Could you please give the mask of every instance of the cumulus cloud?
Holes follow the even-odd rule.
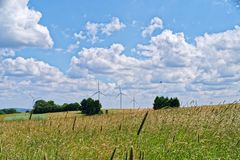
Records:
[[[87,75],[93,75],[97,77],[101,77],[109,82],[120,84],[124,86],[129,92],[134,89],[138,89],[142,93],[149,91],[148,93],[157,93],[161,81],[165,84],[165,88],[161,90],[166,94],[171,94],[186,98],[200,99],[205,102],[207,101],[206,97],[214,95],[213,99],[221,96],[223,97],[230,96],[234,97],[239,91],[240,75],[239,53],[240,49],[238,45],[240,41],[239,35],[240,31],[240,27],[235,27],[234,29],[219,33],[211,34],[206,34],[195,39],[195,44],[191,44],[187,42],[183,33],[174,33],[170,30],[165,30],[161,33],[151,38],[148,44],[138,44],[136,49],[138,54],[139,54],[145,58],[139,58],[127,56],[124,53],[124,47],[120,44],[114,44],[108,48],[91,48],[80,51],[78,56],[72,59],[70,72],[72,76],[76,75],[80,72],[74,72],[81,70]]]
[[[201,54],[200,59],[201,63],[199,65],[199,73],[197,78],[194,82],[201,82],[205,84],[216,84],[214,85],[226,84],[231,85],[234,81],[239,83],[240,79],[240,53],[239,55],[240,48],[238,44],[240,43],[240,27],[235,27],[234,29],[230,30],[220,33],[210,34],[212,35],[206,34],[203,36],[196,38],[196,47]]]
[[[105,35],[109,36],[113,34],[113,32],[119,31],[120,30],[126,27],[126,26],[123,22],[122,23],[118,17],[113,17],[111,21],[108,23],[97,23],[88,21],[85,26],[85,31],[81,31],[78,33],[74,33],[74,37],[78,40],[83,40],[87,38],[87,40],[94,44],[100,40],[99,36]]]
[[[18,105],[25,105],[29,106],[32,105],[31,99],[28,95],[29,92],[36,96],[40,97],[44,99],[53,99],[60,103],[66,102],[79,101],[79,98],[84,98],[91,94],[95,88],[96,82],[96,78],[92,77],[87,78],[87,77],[75,79],[69,77],[57,68],[46,63],[32,58],[16,57],[18,58],[8,58],[0,61],[0,96],[5,98],[5,101],[11,99],[11,97],[15,97],[15,101],[19,97],[21,97],[21,101],[19,101]],[[108,87],[108,83],[101,83],[101,89],[104,89]]]
[[[99,27],[101,26],[100,24],[96,23],[87,22],[85,26],[86,30],[87,30],[87,34],[89,38],[89,39],[92,43],[92,44],[96,43],[99,39],[99,37],[97,35],[99,31]]]
[[[90,75],[95,75],[105,77],[110,81],[113,82],[119,82],[119,83],[123,81],[133,82],[135,72],[133,72],[134,69],[139,71],[139,66],[143,64],[144,63],[139,60],[132,57],[129,57],[123,54],[124,48],[121,44],[114,44],[107,48],[92,48],[86,49],[86,48],[79,52],[78,56],[77,57],[73,57],[71,63],[71,67],[69,71],[70,72],[72,76],[76,77],[79,73],[80,72],[76,72],[75,75],[73,74],[76,69],[76,68],[80,68]]]
[[[163,23],[162,19],[161,19],[158,17],[154,17],[151,21],[150,25],[147,27],[142,31],[142,35],[144,38],[152,35],[153,32],[157,29],[163,29]]]
[[[0,48],[0,58],[1,56],[4,57],[10,57],[15,56],[15,51],[11,49],[5,48]]]
[[[80,42],[81,41],[78,41],[74,44],[70,44],[67,48],[66,52],[69,53],[71,53],[75,50],[79,48]]]
[[[96,80],[100,80],[102,91],[112,90],[119,85],[130,95],[135,94],[143,105],[151,105],[153,97],[157,95],[177,96],[183,100],[189,101],[193,99],[197,99],[204,103],[211,101],[218,102],[226,97],[230,100],[234,99],[239,94],[240,74],[240,48],[238,44],[240,44],[240,29],[237,25],[235,28],[220,33],[210,34],[206,34],[196,37],[195,43],[187,43],[184,33],[174,33],[173,31],[166,29],[159,34],[154,36],[145,44],[138,44],[135,50],[139,57],[125,54],[125,47],[121,44],[115,43],[106,48],[84,48],[75,56],[71,60],[70,66],[67,73],[62,73],[59,69],[48,64],[31,58],[27,59],[19,57],[15,59],[9,58],[0,61],[0,72],[1,76],[0,81],[0,95],[3,95],[13,88],[43,91],[49,93],[53,93],[53,97],[57,99],[61,97],[62,99],[75,97],[77,99],[82,96],[86,97],[92,94],[97,85]],[[101,25],[89,22],[87,28],[93,35],[97,36],[101,31]],[[89,35],[81,32],[74,35],[78,40],[87,38]],[[69,46],[69,49],[74,49],[74,46]],[[116,105],[116,100],[110,104]],[[109,97],[104,100],[109,101]],[[148,97],[148,102],[145,97]]]
[[[168,30],[163,31],[160,35],[153,37],[148,45],[139,45],[138,47],[143,55],[150,56],[152,60],[155,60],[162,65],[166,72],[162,73],[158,70],[156,78],[152,77],[158,81],[163,79],[163,81],[176,82],[176,80],[182,82],[185,86],[185,91],[181,94],[186,94],[193,91],[197,93],[197,99],[204,95],[207,96],[216,95],[224,97],[225,96],[235,96],[239,90],[240,76],[239,49],[240,37],[239,39],[240,27],[235,27],[234,29],[219,33],[211,34],[205,34],[204,36],[200,36],[195,39],[195,45],[192,45],[186,42],[183,33],[172,34],[172,32]],[[160,75],[165,75],[159,80]]]
[[[64,74],[60,72],[57,68],[51,66],[41,61],[38,61],[32,58],[26,59],[25,59],[21,57],[17,57],[16,59],[8,58],[9,59],[4,59],[1,63],[2,68],[4,68],[3,72],[3,76],[6,77],[11,78],[15,80],[17,79],[22,80],[26,79],[37,80],[41,80],[45,82],[54,81],[61,81],[64,76]]]
[[[29,8],[28,5],[29,0],[1,0],[0,3],[0,39],[0,48],[13,48],[32,47],[36,47],[51,48],[53,45],[53,41],[51,37],[47,28],[39,23],[40,20],[42,16],[43,15],[39,12]]]
[[[101,31],[102,29],[102,33],[107,34],[109,37],[114,31],[118,31],[127,26],[121,22],[119,18],[115,17],[113,17],[111,22],[102,26]]]
[[[83,31],[78,32],[80,33],[74,33],[74,37],[78,40],[81,41],[79,40],[83,40],[87,37],[85,36]]]

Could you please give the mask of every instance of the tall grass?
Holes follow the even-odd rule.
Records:
[[[102,160],[103,159],[126,159],[126,152],[128,158],[133,157],[136,159],[154,160],[163,159],[240,159],[240,105],[234,104],[229,106],[203,107],[198,107],[174,109],[165,109],[156,111],[148,110],[139,110],[109,111],[108,115],[87,116],[83,116],[77,112],[63,113],[48,114],[47,120],[6,121],[0,120],[0,159],[14,159],[41,160],[46,159],[50,160],[61,159],[67,160],[90,159]],[[135,134],[138,130],[140,135]],[[150,113],[146,116],[147,111]]]

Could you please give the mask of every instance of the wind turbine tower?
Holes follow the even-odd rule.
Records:
[[[105,96],[105,94],[103,94],[100,90],[100,84],[98,80],[98,87],[97,92],[96,91],[93,95],[89,96],[92,97],[96,95],[97,93],[98,96],[98,100],[100,103],[100,95],[104,95]]]
[[[120,109],[122,109],[122,97],[123,95],[128,96],[126,94],[122,92],[122,89],[119,85],[119,95],[118,93],[117,97],[120,97]]]
[[[132,100],[133,105],[133,109],[135,109],[136,103],[135,95]]]

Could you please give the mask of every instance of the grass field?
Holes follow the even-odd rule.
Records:
[[[17,114],[10,116],[6,116],[2,119],[5,121],[18,121],[25,120],[29,120],[30,115],[28,114]],[[32,115],[31,119],[34,120],[43,120],[47,119],[47,115],[45,114],[36,114]]]
[[[234,105],[209,107],[198,107],[174,109],[165,109],[156,111],[150,110],[129,110],[109,111],[109,115],[83,116],[77,112],[54,113],[48,114],[46,120],[4,121],[4,117],[0,117],[0,159],[17,160],[68,160],[72,159],[81,160],[109,160],[113,155],[113,159],[122,160],[128,158],[151,160],[170,159],[240,159],[240,106],[235,104]],[[148,115],[139,136],[137,134],[146,111],[150,111]],[[130,153],[131,147],[133,152]]]

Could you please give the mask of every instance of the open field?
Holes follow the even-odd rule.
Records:
[[[240,106],[233,103],[233,105],[218,107],[200,107],[173,109],[165,109],[156,111],[150,110],[129,110],[109,111],[109,115],[100,115],[87,117],[82,115],[77,112],[68,112],[47,114],[47,120],[4,121],[2,116],[0,116],[0,159],[19,160],[41,160],[45,159],[52,160],[62,160],[78,159],[99,160],[110,159],[115,148],[117,149],[112,159],[125,159],[127,153],[129,157],[132,146],[134,159],[144,159],[148,160],[171,159],[240,159]],[[144,116],[147,111],[150,111],[138,137],[137,132]]]
[[[18,121],[25,120],[29,120],[30,115],[28,114],[17,114],[10,116],[6,116],[2,119],[5,121]],[[31,119],[34,120],[43,120],[47,119],[47,115],[45,114],[36,114],[32,115]]]

